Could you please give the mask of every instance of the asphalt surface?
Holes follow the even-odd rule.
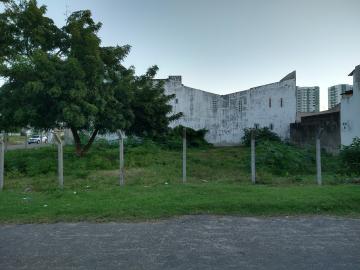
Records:
[[[302,269],[360,269],[360,219],[331,218],[325,217],[289,218],[256,218],[201,216],[187,216],[178,218],[156,222],[130,223],[108,223],[98,224],[86,223],[66,224],[0,225],[0,269],[158,269]]]

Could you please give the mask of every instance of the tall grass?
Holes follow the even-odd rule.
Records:
[[[316,173],[315,162],[315,149],[303,149],[290,145],[277,142],[261,141],[256,148],[256,159],[258,179],[259,183],[272,184],[290,184],[296,182],[302,183],[311,182]],[[125,165],[128,184],[157,184],[167,182],[178,182],[181,177],[181,150],[168,148],[163,145],[149,140],[139,142],[128,141],[125,146]],[[216,148],[212,147],[189,148],[188,155],[188,171],[189,181],[199,183],[203,182],[248,183],[250,178],[250,148],[245,146]],[[36,179],[43,178],[56,178],[57,168],[57,150],[55,146],[34,149],[7,151],[5,165],[6,178],[22,183],[19,179],[31,178],[36,186]],[[97,142],[87,155],[81,158],[75,155],[73,146],[66,146],[64,150],[64,176],[69,179],[85,180],[104,171],[114,171],[114,180],[119,162],[118,144],[114,143]],[[330,183],[341,183],[349,181],[341,172],[341,158],[323,153],[322,158],[324,178]]]

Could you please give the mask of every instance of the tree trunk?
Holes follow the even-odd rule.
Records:
[[[81,156],[82,149],[82,145],[81,142],[80,137],[77,130],[75,128],[71,127],[70,128],[73,135],[75,145],[76,149],[76,154],[79,156]]]
[[[77,129],[73,127],[70,127],[71,130],[73,135],[76,149],[76,154],[80,157],[84,156],[85,153],[89,150],[95,139],[97,135],[99,130],[97,129],[94,130],[88,142],[83,146]]]
[[[95,129],[88,142],[83,148],[82,151],[82,155],[86,153],[90,148],[94,141],[97,135],[99,130],[97,129]]]

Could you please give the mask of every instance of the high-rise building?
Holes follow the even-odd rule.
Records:
[[[319,112],[319,88],[318,86],[315,86],[311,87],[297,87],[296,90],[296,100],[297,112]]]
[[[340,85],[335,85],[328,88],[328,109],[330,109],[334,107],[341,102],[341,94],[342,94],[347,91],[352,90],[352,85],[346,84],[338,84]]]

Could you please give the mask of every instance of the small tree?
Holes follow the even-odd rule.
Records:
[[[68,128],[72,131],[77,153],[80,157],[88,151],[98,134],[113,132],[120,129],[132,134],[154,134],[163,132],[167,129],[169,122],[181,115],[170,116],[171,108],[168,102],[174,96],[165,96],[162,83],[153,83],[158,67],[152,66],[145,75],[136,77],[134,67],[126,68],[121,63],[130,51],[130,46],[102,47],[98,33],[102,23],[95,23],[89,10],[76,11],[70,15],[65,26],[59,29],[51,19],[45,16],[46,6],[38,6],[35,0],[17,2],[9,0],[5,4],[5,11],[0,14],[0,30],[5,33],[3,37],[4,41],[0,47],[0,76],[6,79],[0,90],[0,125],[4,128],[30,126],[41,129]],[[91,136],[87,142],[83,143],[80,138],[81,131],[89,132]]]

